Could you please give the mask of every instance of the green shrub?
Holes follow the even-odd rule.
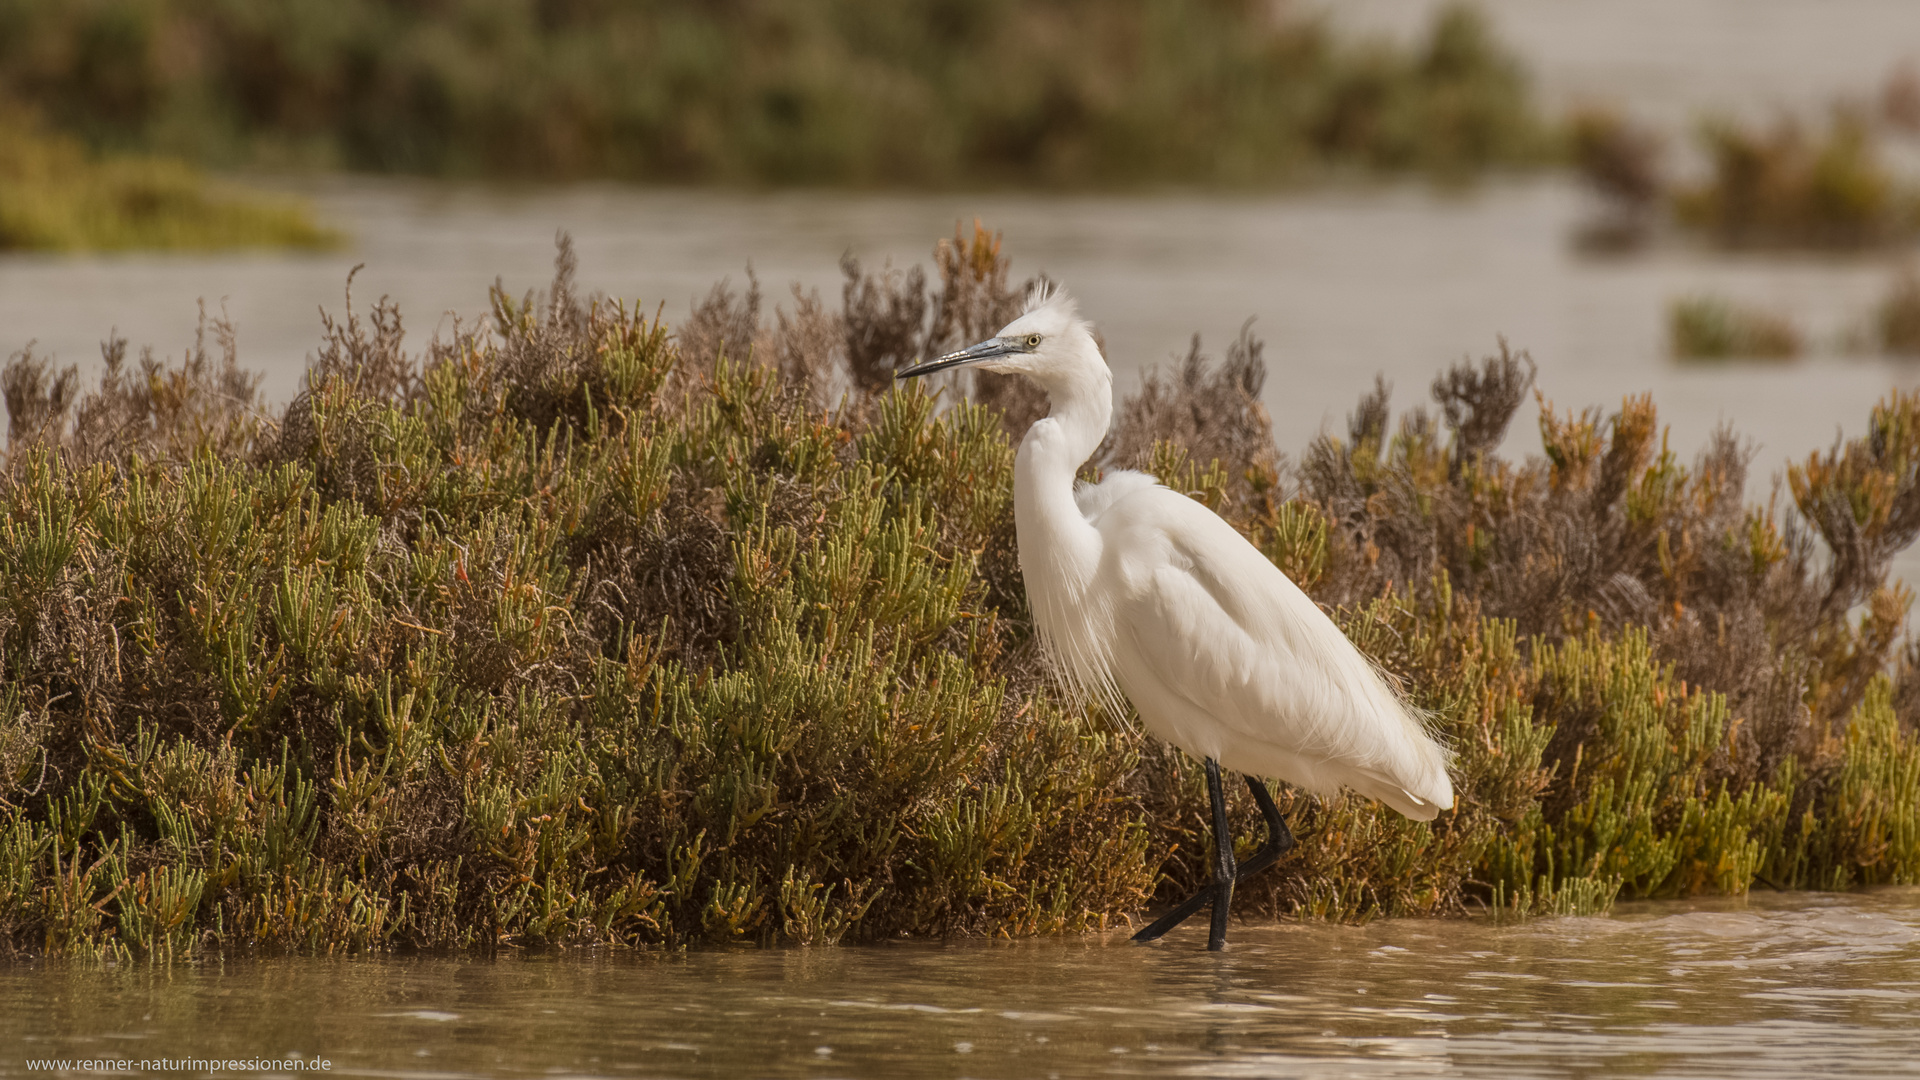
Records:
[[[1904,241],[1920,230],[1920,192],[1905,184],[1883,164],[1870,125],[1849,113],[1839,111],[1825,130],[1811,135],[1801,125],[1785,119],[1763,133],[1726,121],[1710,122],[1701,129],[1701,141],[1713,165],[1707,182],[1674,191],[1671,204],[1679,221],[1730,247],[1782,247],[1850,248]]]
[[[1714,296],[1689,296],[1672,301],[1668,314],[1669,347],[1674,358],[1682,360],[1713,360],[1734,358],[1787,359],[1800,355],[1804,345],[1799,331],[1784,317]]]
[[[1197,764],[1052,688],[1030,628],[1013,545],[1010,436],[993,410],[861,377],[980,331],[1017,299],[995,237],[976,231],[937,250],[938,281],[852,268],[844,308],[759,316],[756,299],[718,291],[679,334],[617,304],[575,298],[567,250],[546,297],[495,295],[492,326],[407,357],[391,306],[331,321],[301,395],[275,418],[262,416],[229,354],[150,362],[137,385],[116,367],[89,393],[22,355],[5,372],[12,431],[0,496],[0,931],[17,952],[176,957],[207,950],[489,949],[526,944],[820,943],[919,934],[1076,932],[1127,920],[1206,875],[1206,801]],[[1392,420],[1385,386],[1363,400],[1343,438],[1324,437],[1288,466],[1258,405],[1259,344],[1244,336],[1219,368],[1198,347],[1180,372],[1125,404],[1108,465],[1148,462],[1213,505],[1302,583],[1446,730],[1456,752],[1457,809],[1426,825],[1360,800],[1279,795],[1301,838],[1297,853],[1238,893],[1244,913],[1315,917],[1603,911],[1614,898],[1915,880],[1918,684],[1902,634],[1909,594],[1887,580],[1889,561],[1920,532],[1920,398],[1897,395],[1874,411],[1870,433],[1790,469],[1791,508],[1742,505],[1747,453],[1725,432],[1688,468],[1668,448],[1646,398],[1565,416],[1543,402],[1542,457],[1516,463],[1495,453],[1533,378],[1529,360],[1508,350],[1437,379],[1435,405]]]
[[[6,110],[0,101],[0,250],[211,249],[241,247],[329,247],[339,238],[314,224],[306,210],[293,201],[246,195],[211,184],[196,170],[173,158],[138,155],[90,155],[73,138],[48,134]]]
[[[1676,181],[1665,166],[1662,136],[1616,113],[1594,108],[1574,113],[1566,133],[1574,167],[1588,188],[1600,197],[1601,214],[1582,228],[1581,243],[1602,250],[1637,246],[1653,236],[1656,227],[1669,223],[1728,248],[1853,249],[1904,244],[1920,232],[1920,191],[1887,166],[1878,140],[1887,127],[1900,124],[1889,109],[1885,126],[1857,110],[1837,107],[1825,127],[1813,127],[1785,115],[1765,130],[1720,117],[1706,121],[1695,132],[1710,171],[1698,181]]]

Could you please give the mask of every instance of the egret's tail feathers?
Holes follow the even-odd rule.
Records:
[[[1347,780],[1347,785],[1360,793],[1385,804],[1410,819],[1418,821],[1431,821],[1443,810],[1452,808],[1454,801],[1451,783],[1443,771],[1439,774],[1437,783],[1425,785],[1424,794],[1417,794],[1399,782],[1371,770],[1353,769]]]
[[[1403,789],[1393,789],[1382,787],[1373,793],[1375,798],[1389,806],[1411,820],[1420,821],[1430,821],[1436,818],[1442,807],[1422,799]]]

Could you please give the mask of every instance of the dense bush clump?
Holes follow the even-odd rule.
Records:
[[[852,267],[840,312],[807,295],[763,318],[758,295],[718,290],[679,333],[619,305],[576,296],[569,253],[544,297],[495,294],[491,326],[408,356],[391,306],[332,320],[299,398],[270,419],[228,353],[110,368],[97,390],[24,355],[5,371],[11,430],[0,499],[0,939],[17,952],[172,955],[207,949],[491,948],[527,943],[821,942],[911,934],[1064,932],[1124,921],[1206,873],[1205,800],[1198,765],[1050,686],[1025,611],[1011,523],[1011,444],[999,412],[880,377],[920,351],[983,334],[1017,301],[997,239],[977,229],[937,251],[937,277]],[[1436,408],[1391,415],[1385,386],[1363,400],[1345,433],[1283,459],[1260,407],[1260,345],[1244,334],[1218,368],[1201,352],[1124,404],[1107,463],[1146,463],[1217,508],[1305,587],[1437,718],[1457,754],[1459,807],[1429,826],[1357,800],[1281,796],[1302,844],[1241,895],[1243,911],[1345,919],[1407,913],[1596,911],[1615,898],[1920,879],[1920,701],[1901,630],[1910,596],[1887,579],[1888,560],[1920,531],[1920,399],[1897,395],[1875,411],[1870,432],[1790,470],[1791,506],[1742,504],[1746,451],[1725,433],[1689,468],[1667,448],[1650,401],[1569,414],[1544,406],[1543,457],[1509,462],[1496,449],[1533,379],[1524,353],[1454,367],[1433,385]]]
[[[0,101],[0,250],[212,249],[242,247],[327,247],[338,238],[314,224],[305,208],[292,200],[241,194],[210,184],[199,172],[177,159],[134,154],[91,155],[73,138],[50,133]]]
[[[1920,194],[1904,184],[1883,163],[1870,126],[1864,119],[1839,111],[1824,131],[1810,134],[1798,124],[1783,120],[1767,132],[1753,131],[1725,121],[1704,126],[1701,140],[1712,161],[1713,175],[1707,183],[1675,192],[1674,207],[1679,219],[1731,247],[1779,246],[1854,247],[1910,239],[1920,228]]]
[[[1448,11],[1414,49],[1342,41],[1318,20],[1277,16],[1264,0],[1059,0],[1020,4],[909,0],[750,0],[726,5],[679,0],[466,0],[429,4],[376,0],[12,0],[0,4],[0,100],[10,96],[100,146],[159,149],[213,164],[301,165],[452,176],[611,177],[648,181],[913,186],[1119,186],[1156,183],[1276,184],[1326,166],[1459,173],[1536,161],[1544,144],[1519,67],[1470,12]]]
[[[1708,164],[1707,175],[1690,181],[1670,176],[1660,136],[1611,111],[1589,110],[1576,115],[1570,125],[1570,143],[1575,169],[1601,201],[1602,214],[1584,229],[1581,240],[1598,247],[1628,247],[1648,240],[1663,218],[1719,246],[1734,249],[1801,248],[1845,250],[1904,244],[1920,233],[1920,191],[1888,166],[1881,137],[1909,135],[1891,106],[1881,118],[1857,109],[1836,108],[1826,125],[1811,125],[1785,115],[1764,129],[1719,117],[1701,124],[1695,139]]]

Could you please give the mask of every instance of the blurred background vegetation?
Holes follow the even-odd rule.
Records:
[[[0,0],[0,158],[6,174],[0,247],[322,245],[328,238],[290,206],[247,204],[233,192],[185,195],[204,186],[191,168],[289,174],[329,171],[537,181],[608,179],[654,184],[912,189],[1131,190],[1187,187],[1269,189],[1333,179],[1414,174],[1456,181],[1495,171],[1570,161],[1599,196],[1600,211],[1581,239],[1594,248],[1633,247],[1666,230],[1728,248],[1860,248],[1904,244],[1920,232],[1920,191],[1888,169],[1879,145],[1887,132],[1920,130],[1920,91],[1895,79],[1879,108],[1840,107],[1822,124],[1783,114],[1770,127],[1725,117],[1704,117],[1691,139],[1705,169],[1675,171],[1666,134],[1600,105],[1550,117],[1537,106],[1524,68],[1471,5],[1442,6],[1422,36],[1404,44],[1334,31],[1326,16],[1256,0],[911,0],[739,0],[720,4],[682,0],[78,0]],[[56,174],[92,191],[136,190],[85,203],[93,223],[74,228]],[[183,207],[194,200],[235,210],[227,219]]]
[[[557,179],[608,177],[651,182],[815,185],[1120,187],[1148,183],[1272,185],[1330,166],[1463,172],[1536,160],[1544,146],[1519,65],[1490,38],[1483,20],[1464,8],[1446,11],[1414,50],[1346,43],[1315,19],[1280,19],[1260,0],[830,0],[706,2],[691,0],[82,0],[0,1],[0,93],[101,150],[159,152],[225,167],[314,167],[446,176]]]
[[[303,206],[292,200],[237,193],[228,186],[212,184],[195,168],[174,158],[132,154],[97,157],[72,137],[51,132],[25,116],[0,110],[0,249],[47,250],[198,249],[261,246],[323,249],[340,241],[336,234],[316,224]]]
[[[1785,113],[1765,127],[1720,116],[1706,116],[1694,131],[1694,143],[1707,168],[1697,177],[1676,175],[1664,135],[1603,107],[1578,110],[1568,123],[1570,157],[1580,176],[1602,201],[1601,215],[1586,228],[1588,246],[1622,248],[1644,244],[1666,222],[1725,250],[1804,249],[1843,251],[1902,246],[1920,235],[1920,187],[1888,166],[1883,142],[1920,134],[1920,123],[1904,113],[1904,71],[1889,81],[1878,110],[1844,103],[1835,106],[1822,124],[1811,124]]]

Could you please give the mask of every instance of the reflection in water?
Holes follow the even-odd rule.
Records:
[[[56,965],[0,970],[0,1074],[20,1074],[28,1057],[324,1055],[339,1075],[504,1076],[544,1072],[620,1076],[1499,1076],[1588,1075],[1789,1076],[1909,1073],[1920,1056],[1920,888],[1851,895],[1794,894],[1697,905],[1627,905],[1615,918],[1542,920],[1504,928],[1477,921],[1395,921],[1360,928],[1285,924],[1237,928],[1229,952],[1210,956],[1188,935],[1145,949],[1111,937],[1004,943],[906,943],[824,950],[704,952],[678,956],[564,955],[484,960],[266,960],[104,970]]]

